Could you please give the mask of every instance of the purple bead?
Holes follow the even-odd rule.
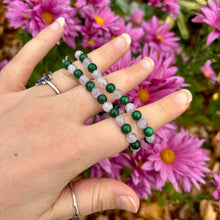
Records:
[[[106,112],[111,112],[109,111],[113,108],[113,104],[110,102],[105,102],[103,105],[103,110]]]
[[[99,70],[95,70],[93,73],[93,77],[94,79],[98,79],[102,77],[102,72]]]
[[[155,134],[151,135],[153,136],[147,137],[146,135],[145,140],[146,142],[150,143],[150,144],[155,142],[156,138]]]
[[[122,90],[118,89],[116,89],[115,91],[114,89],[113,95],[116,99],[120,99],[123,94]]]
[[[92,61],[90,58],[85,58],[83,61],[83,63],[87,68],[89,64],[93,62]]]
[[[121,126],[125,124],[125,118],[122,116],[120,115],[116,117],[115,120],[116,125]]]
[[[78,61],[80,55],[84,53],[80,50],[77,50],[75,53],[75,57]]]
[[[71,64],[67,67],[69,68],[67,69],[70,74],[73,74],[77,67],[73,64]]]
[[[98,88],[93,88],[91,93],[94,98],[96,98],[101,94],[101,90]]]
[[[83,76],[80,76],[79,80],[82,85],[85,85],[89,80],[89,78],[85,75],[81,75]]]
[[[145,129],[148,125],[148,123],[146,119],[142,119],[138,120],[138,127],[142,129]]]
[[[131,113],[135,111],[136,108],[134,104],[132,103],[128,103],[125,107],[125,109],[127,113]]]
[[[105,78],[100,78],[99,77],[98,82],[100,86],[100,87],[105,88],[107,86],[108,82],[109,81]]]
[[[131,132],[128,134],[127,134],[126,138],[129,143],[133,143],[137,141],[137,135],[135,133]]]

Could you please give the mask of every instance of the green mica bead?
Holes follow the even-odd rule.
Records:
[[[144,135],[148,137],[152,136],[154,133],[153,129],[150,127],[146,127],[148,128],[143,129]]]
[[[119,110],[116,108],[112,108],[109,113],[109,114],[112,118],[116,118],[119,114]]]
[[[88,58],[87,54],[84,54],[84,53],[80,55],[79,58],[80,61],[83,62],[85,58]]]
[[[104,104],[107,100],[107,99],[106,95],[102,94],[100,94],[97,98],[97,100],[100,104]]]
[[[132,129],[130,125],[129,124],[125,124],[123,125],[122,125],[121,129],[124,134],[126,134],[130,133]]]
[[[142,115],[140,111],[136,110],[137,111],[132,112],[132,118],[137,121],[140,119],[141,119]]]
[[[74,72],[74,74],[75,78],[79,79],[80,77],[80,76],[84,75],[83,74],[82,70],[78,69],[77,68]]]
[[[89,91],[93,91],[91,90],[95,87],[95,83],[91,81],[88,81],[85,85],[87,90]]]
[[[70,64],[71,64],[73,63],[69,60],[65,60],[62,64],[62,67],[66,69],[67,69]]]
[[[88,71],[91,73],[93,73],[97,68],[96,64],[92,63],[91,62],[88,66]]]
[[[112,83],[108,83],[106,87],[106,91],[109,93],[113,93],[116,88],[114,84]]]
[[[130,101],[129,97],[127,96],[122,96],[120,99],[120,103],[123,105],[127,105]]]
[[[137,140],[136,142],[132,143],[129,145],[129,149],[133,150],[131,151],[136,151],[140,150],[141,146],[140,141]]]

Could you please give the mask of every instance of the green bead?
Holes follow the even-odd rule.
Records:
[[[107,99],[106,95],[102,94],[100,94],[97,98],[97,100],[100,104],[104,104],[107,100]]]
[[[96,64],[92,63],[91,62],[88,66],[88,71],[91,73],[93,73],[97,68]]]
[[[112,108],[109,113],[109,114],[112,118],[116,118],[119,114],[119,110],[116,108]]]
[[[127,96],[122,96],[120,99],[120,103],[123,105],[125,105],[129,103],[130,101],[129,97]]]
[[[123,125],[122,125],[121,129],[124,134],[126,134],[130,133],[132,129],[130,125],[129,124],[125,124]]]
[[[136,142],[130,144],[129,147],[132,151],[136,151],[140,150],[141,146],[140,141],[137,140]]]
[[[66,69],[67,69],[70,64],[71,64],[73,63],[69,60],[65,60],[62,64],[62,67]]]
[[[113,93],[115,89],[116,89],[114,84],[112,83],[108,83],[106,87],[106,91],[109,93]]]
[[[79,58],[80,61],[83,62],[85,58],[88,58],[87,54],[84,54],[84,53],[80,55]]]
[[[136,110],[137,111],[132,112],[132,118],[137,121],[140,119],[141,119],[142,115],[140,111]]]
[[[87,90],[89,91],[93,91],[91,90],[95,87],[95,83],[91,81],[88,81],[85,85]]]
[[[75,78],[79,79],[80,77],[80,76],[84,75],[83,74],[82,70],[78,69],[77,68],[74,72],[74,74]]]
[[[143,130],[145,136],[149,137],[153,135],[154,133],[153,129],[150,127],[148,127]]]

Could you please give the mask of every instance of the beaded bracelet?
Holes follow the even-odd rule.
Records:
[[[147,127],[148,123],[145,119],[142,119],[142,115],[140,111],[138,111],[133,103],[130,103],[129,97],[125,95],[123,97],[123,92],[119,89],[115,89],[115,85],[111,83],[108,83],[107,79],[102,78],[102,72],[99,70],[97,70],[97,67],[87,55],[81,51],[79,49],[75,54],[76,59],[80,60],[83,64],[87,67],[88,71],[92,73],[94,78],[100,80],[106,80],[106,91],[113,94],[114,97],[119,100],[122,105],[125,105],[125,109],[127,113],[131,113],[134,120],[137,121],[138,125],[139,128],[143,129],[143,134],[144,132],[145,137],[144,139],[146,143],[151,143],[155,142],[156,136],[155,138],[154,132],[152,128],[148,126]],[[133,149],[140,148],[140,143],[141,142],[137,141],[133,143],[131,143]],[[133,139],[135,134],[136,137],[136,134],[132,133]],[[113,93],[117,92],[116,93],[116,94]]]

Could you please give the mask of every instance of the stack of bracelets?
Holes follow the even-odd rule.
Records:
[[[100,91],[102,90],[96,87],[93,81],[89,80],[88,76],[84,75],[82,70],[77,68],[75,64],[74,64],[66,57],[63,61],[62,66],[71,74],[83,85],[85,85],[86,89],[91,92],[92,96],[97,99],[98,103],[103,105],[102,107],[105,112],[108,112],[110,117],[115,118],[116,125],[121,127],[121,131],[126,135],[126,138],[129,144],[129,150],[136,151],[140,150],[141,146],[140,142],[137,138],[137,136],[133,131],[132,133],[132,129],[131,124],[125,123],[125,118],[120,114],[120,110],[111,103],[107,101],[107,96]],[[102,77],[102,73],[92,61],[86,54],[79,50],[74,53],[76,58],[76,59],[81,61],[88,70],[92,74],[94,79],[97,80],[99,86],[104,89],[109,93],[113,94],[114,98],[119,101],[121,105],[125,106],[125,112],[130,113],[132,117],[137,123],[139,128],[142,129],[145,136],[144,141],[147,143],[153,143],[155,140],[155,136],[154,132],[152,128],[148,126],[147,120],[142,118],[142,115],[140,111],[138,111],[133,103],[130,103],[129,97],[123,94],[122,90],[116,88],[113,83],[109,83],[107,79]]]

